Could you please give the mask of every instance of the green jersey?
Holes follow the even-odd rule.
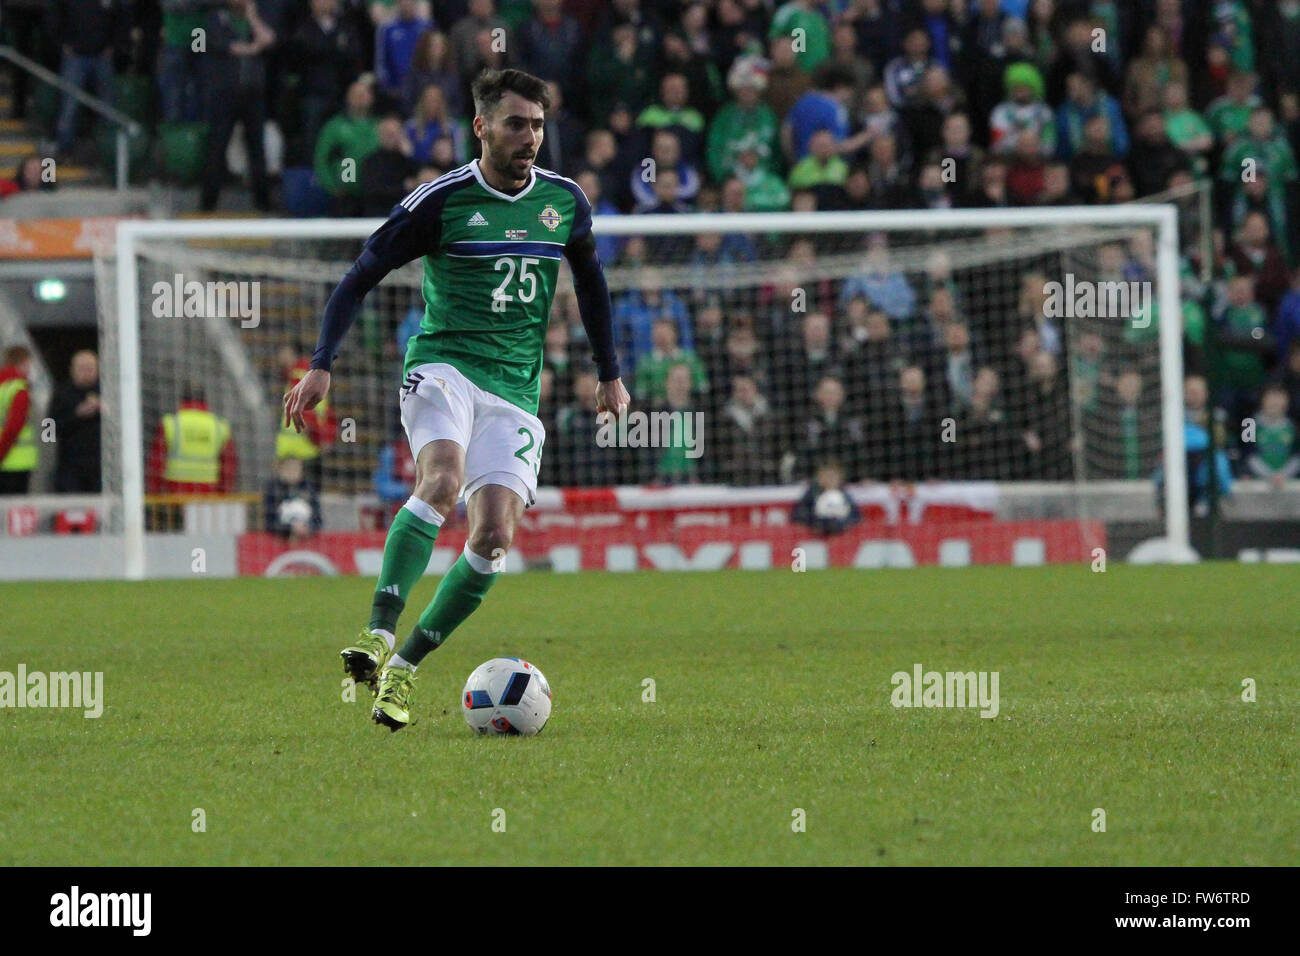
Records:
[[[545,336],[562,255],[569,260],[582,319],[590,339],[601,382],[620,377],[611,328],[609,296],[594,244],[590,203],[575,182],[550,171],[533,167],[524,186],[511,196],[486,184],[477,159],[413,190],[394,208],[388,220],[370,237],[359,259],[328,304],[312,367],[328,369],[364,294],[390,271],[422,257],[425,310],[419,332],[408,340],[404,374],[426,363],[449,363],[478,387],[536,415],[538,405]]]

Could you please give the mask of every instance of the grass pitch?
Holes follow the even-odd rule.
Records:
[[[0,865],[599,864],[926,864],[1247,865],[1300,863],[1297,799],[1300,591],[1293,567],[1207,564],[1180,568],[1114,566],[1102,575],[1083,567],[545,575],[536,573],[502,579],[478,613],[420,668],[414,727],[393,735],[369,722],[369,692],[346,702],[338,653],[365,620],[373,581],[356,578],[0,585],[0,671],[104,671],[105,708],[98,720],[74,710],[0,709]],[[475,665],[499,654],[526,657],[545,671],[555,695],[552,722],[538,738],[476,738],[461,719],[458,694]],[[992,720],[971,709],[895,709],[890,676],[920,663],[926,670],[999,672],[1000,713]],[[432,578],[418,586],[412,607],[432,596]],[[1254,678],[1258,700],[1243,702],[1243,678]],[[1106,832],[1093,832],[1094,809],[1106,811]],[[795,808],[806,811],[806,832],[793,832]],[[207,830],[194,833],[195,809],[202,809]],[[646,677],[654,680],[655,702],[644,702]]]

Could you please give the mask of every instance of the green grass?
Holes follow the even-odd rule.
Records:
[[[1300,863],[1297,803],[1300,590],[1294,568],[1211,563],[1181,568],[990,568],[860,571],[522,575],[501,580],[480,612],[420,669],[415,727],[392,735],[369,722],[368,691],[345,703],[337,654],[364,619],[373,582],[356,578],[0,585],[0,671],[104,671],[106,710],[97,721],[70,710],[0,710],[0,864],[935,864],[1240,865]],[[462,721],[458,697],[465,678],[481,660],[505,654],[527,657],[544,670],[556,695],[551,723],[538,738],[475,738]],[[1000,672],[1000,715],[983,720],[975,710],[893,708],[890,676],[919,662],[927,669]],[[794,807],[807,811],[807,832],[791,832]],[[1107,811],[1107,833],[1091,830],[1093,808]],[[1257,681],[1257,702],[1240,700],[1245,677]],[[657,702],[642,702],[644,677],[656,680]],[[191,832],[193,809],[206,811],[206,833]],[[506,833],[492,831],[493,808],[505,810]],[[421,605],[433,592],[427,580],[414,596]]]

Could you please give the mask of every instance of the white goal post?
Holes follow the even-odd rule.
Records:
[[[1158,345],[1160,432],[1164,463],[1163,516],[1167,541],[1176,554],[1189,547],[1188,495],[1184,442],[1182,323],[1178,211],[1175,206],[1133,204],[1124,206],[847,212],[598,216],[594,226],[597,237],[691,236],[698,233],[789,234],[949,233],[1037,229],[1043,237],[1066,242],[1072,235],[1084,240],[1090,230],[1146,229],[1154,236],[1156,306],[1160,315]],[[156,358],[142,356],[141,322],[152,320],[141,275],[141,257],[145,249],[226,240],[362,241],[383,222],[370,219],[125,221],[118,224],[115,249],[100,251],[101,265],[113,279],[111,293],[100,289],[101,318],[112,325],[116,341],[101,344],[107,350],[102,361],[116,364],[117,433],[116,480],[124,548],[122,575],[130,580],[146,577],[145,473],[146,423],[141,397],[150,378],[161,373]]]

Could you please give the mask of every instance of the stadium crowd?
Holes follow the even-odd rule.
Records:
[[[1300,222],[1294,212],[1300,142],[1300,0],[659,0],[55,0],[46,52],[74,82],[110,91],[112,71],[155,78],[161,125],[206,124],[200,207],[217,208],[232,129],[272,120],[284,138],[282,189],[273,190],[261,137],[245,137],[254,205],[280,214],[384,215],[407,190],[475,156],[469,83],[482,68],[520,67],[549,80],[553,103],[538,164],[577,179],[599,214],[959,208],[1123,203],[1201,180],[1213,185],[1216,280],[1210,290],[1184,283],[1188,389],[1208,388],[1208,402],[1188,406],[1189,430],[1214,428],[1236,457],[1236,471],[1278,479],[1296,473],[1294,430],[1300,410]],[[658,451],[643,458],[593,454],[589,413],[594,389],[572,296],[560,296],[547,340],[543,409],[549,436],[544,481],[567,484],[645,481],[762,482],[810,477],[819,462],[838,460],[847,479],[1068,478],[1076,474],[1084,435],[1105,441],[1088,477],[1147,477],[1158,462],[1158,410],[1156,370],[1099,334],[1065,334],[1042,314],[1046,262],[990,290],[959,269],[898,270],[884,235],[865,238],[863,275],[813,288],[807,311],[792,315],[780,281],[744,299],[664,284],[656,269],[683,263],[709,269],[779,256],[787,265],[815,259],[827,246],[788,237],[777,251],[744,235],[703,235],[677,239],[601,239],[606,264],[643,266],[639,287],[615,295],[615,322],[626,373],[645,408],[708,411],[713,452],[698,460]],[[1153,251],[1138,238],[1101,249],[1098,277],[1152,281]],[[3,0],[9,30],[37,37],[32,3]],[[1234,442],[1244,417],[1270,421],[1267,444]],[[59,117],[59,149],[71,148],[78,118],[70,101]],[[953,418],[963,439],[951,447],[940,439],[942,419]],[[1184,248],[1185,273],[1197,274],[1200,249]],[[196,53],[191,38],[202,28],[207,46]]]

